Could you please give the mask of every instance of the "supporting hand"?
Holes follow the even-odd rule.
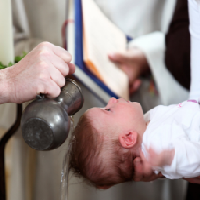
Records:
[[[143,168],[145,173],[151,173],[151,172],[153,169],[155,167],[170,166],[172,163],[175,153],[175,149],[169,149],[160,151],[162,152],[157,153],[154,149],[150,148],[151,149],[147,149],[148,157],[148,159],[145,157],[142,151],[140,152],[140,156],[143,161]]]
[[[144,170],[144,167],[142,159],[140,157],[136,157],[133,162],[134,168],[135,170],[134,181],[138,182],[140,181],[144,182],[148,182],[153,181],[159,178],[163,178],[164,177],[161,173],[157,174],[154,173],[152,169],[150,173],[146,173]]]

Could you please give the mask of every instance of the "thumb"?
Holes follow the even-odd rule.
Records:
[[[147,159],[143,160],[143,170],[144,174],[148,175],[151,174],[152,170],[152,166],[151,165]]]
[[[148,160],[147,161],[147,157],[146,159],[142,151],[140,151],[140,156],[143,162],[143,170],[144,174],[149,175],[152,171],[151,165],[150,164]]]

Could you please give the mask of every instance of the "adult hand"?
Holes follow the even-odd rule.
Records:
[[[141,181],[144,182],[148,182],[153,181],[159,178],[164,178],[164,177],[161,173],[155,174],[153,171],[146,173],[144,167],[142,159],[140,157],[136,157],[133,161],[133,163],[135,171],[135,175],[133,179],[133,180],[137,182]]]
[[[146,149],[146,150],[148,154],[148,159],[145,157],[142,151],[140,151],[140,158],[142,159],[143,163],[143,169],[145,174],[151,173],[154,167],[160,167],[167,166],[171,166],[172,162],[174,158],[175,153],[175,149],[167,149],[160,151],[162,152],[157,152],[152,148],[148,148],[150,149]]]
[[[43,42],[37,46],[18,63],[6,69],[0,70],[0,103],[22,103],[30,100],[34,98],[41,93],[46,94],[48,98],[53,98],[57,97],[60,93],[61,87],[65,85],[65,76],[69,74],[73,74],[75,70],[75,66],[71,63],[70,63],[72,58],[70,54],[62,48],[54,45],[48,42]]]
[[[133,162],[134,167],[135,171],[135,175],[133,179],[134,181],[138,182],[142,181],[140,182],[150,182],[155,180],[159,178],[165,178],[161,173],[155,174],[153,171],[146,173],[144,167],[142,159],[140,157],[136,157]],[[193,178],[182,178],[185,180],[191,183],[193,183],[200,184],[200,176]]]
[[[129,81],[129,92],[132,93],[136,91],[139,87],[141,83],[140,79],[139,81],[140,76],[148,72],[149,72],[149,65],[147,61],[147,59],[144,53],[138,48],[133,48],[121,53],[112,53],[108,55],[108,57],[110,60],[112,62],[116,64],[128,75]]]

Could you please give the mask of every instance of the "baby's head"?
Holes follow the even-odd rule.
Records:
[[[133,161],[137,153],[137,150],[142,140],[141,135],[146,130],[146,124],[143,118],[143,112],[140,105],[141,104],[128,102],[123,99],[118,99],[111,98],[108,104],[105,108],[93,108],[89,110],[81,117],[72,137],[72,147],[69,164],[70,169],[74,171],[76,175],[80,175],[86,179],[96,187],[104,189],[108,188],[115,184],[133,180],[134,172]]]

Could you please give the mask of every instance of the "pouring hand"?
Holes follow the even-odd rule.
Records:
[[[43,42],[37,46],[18,63],[6,69],[0,70],[0,103],[20,103],[28,101],[34,98],[39,94],[42,93],[46,94],[48,98],[53,98],[57,97],[60,93],[60,87],[65,86],[65,76],[69,74],[73,74],[75,70],[75,66],[71,62],[72,58],[70,54],[62,48],[54,45],[48,42]]]

